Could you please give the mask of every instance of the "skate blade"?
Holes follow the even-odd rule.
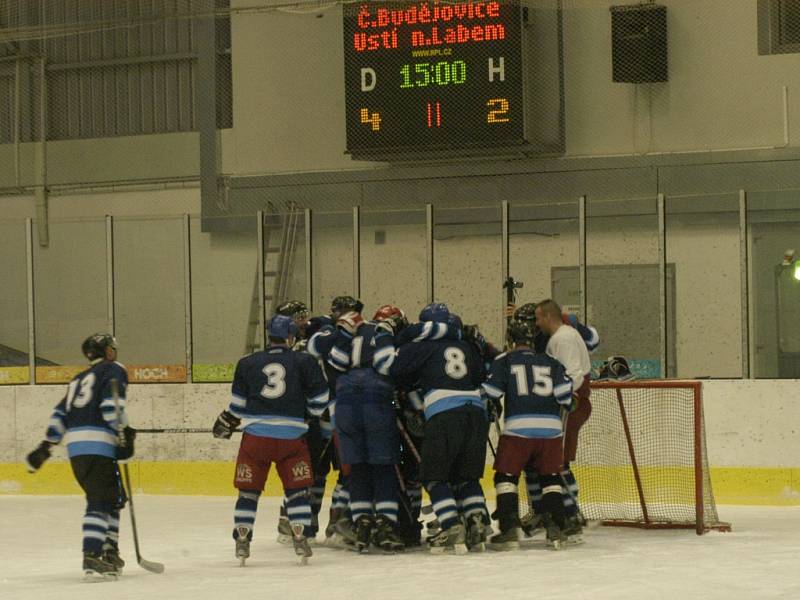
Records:
[[[430,553],[436,555],[459,555],[459,556],[468,554],[468,550],[465,544],[456,544],[452,546],[434,546],[430,547]]]
[[[239,566],[241,567],[245,567],[247,557],[238,557],[239,559]]]
[[[88,570],[84,570],[84,576],[83,581],[87,583],[98,583],[110,581],[116,581],[118,578],[118,573],[114,572],[108,573],[103,574],[98,572],[91,569],[86,569]]]
[[[489,548],[494,551],[507,551],[518,550],[520,547],[520,543],[517,541],[508,541],[510,542],[496,543],[490,543]]]
[[[555,551],[561,551],[565,550],[567,546],[567,541],[558,539],[556,540],[548,540],[548,547]]]
[[[485,552],[486,548],[486,544],[485,542],[481,542],[481,543],[476,544],[468,548],[468,551],[474,553],[478,553]]]
[[[309,557],[305,555],[299,557],[299,564],[300,566],[304,566],[308,565],[308,561]]]

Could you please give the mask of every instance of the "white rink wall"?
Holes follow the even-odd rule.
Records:
[[[703,393],[708,453],[718,500],[751,504],[800,504],[800,406],[797,380],[703,380]],[[46,469],[34,478],[21,467],[25,455],[42,440],[51,412],[67,387],[63,386],[0,386],[0,493],[59,493],[51,487],[31,492],[27,483],[46,481]],[[228,405],[230,385],[226,384],[134,384],[129,387],[128,404],[131,423],[138,428],[210,428],[219,412]],[[215,440],[210,433],[188,434],[139,434],[134,465],[163,465],[161,477],[174,477],[172,470],[193,480],[190,488],[171,487],[179,493],[211,493],[219,489],[220,481],[209,491],[194,479],[203,477],[202,464],[218,473],[225,473],[225,485],[238,447],[236,441]],[[66,470],[64,448],[57,447],[47,468]],[[70,481],[67,469],[62,475]]]

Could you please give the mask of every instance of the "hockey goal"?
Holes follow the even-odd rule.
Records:
[[[597,382],[592,384],[592,415],[581,430],[574,471],[580,486],[579,503],[586,519],[600,521],[604,524],[653,528],[690,528],[701,534],[711,529],[730,531],[730,525],[719,521],[712,489],[706,447],[701,383],[697,381],[667,380],[639,380],[627,382]]]

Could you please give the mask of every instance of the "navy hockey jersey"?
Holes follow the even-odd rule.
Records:
[[[298,439],[309,429],[305,420],[306,411],[313,416],[320,416],[327,407],[329,398],[328,384],[317,361],[311,355],[301,352],[294,352],[286,346],[270,346],[265,350],[241,358],[237,365],[232,386],[232,399],[228,410],[243,421],[244,431],[251,435],[284,439]]]
[[[128,424],[125,408],[125,395],[128,382],[127,371],[122,364],[97,358],[90,367],[77,375],[70,383],[66,394],[56,407],[52,415],[46,434],[47,441],[57,444],[63,440],[66,444],[69,458],[82,455],[96,455],[117,458],[118,430]],[[118,383],[118,409],[114,401],[111,382],[115,378]]]
[[[328,363],[337,370],[342,372],[357,368],[371,368],[380,375],[387,376],[395,358],[394,338],[390,333],[377,329],[375,323],[367,322],[360,325],[354,337],[344,331],[340,330],[335,333],[334,342],[329,354]]]
[[[545,354],[535,353],[532,349],[521,348],[499,355],[492,363],[488,380],[483,383],[483,388],[489,397],[498,399],[505,395],[504,434],[527,438],[555,438],[562,436],[561,406],[570,405],[573,387],[572,380],[567,376],[564,366],[555,359]]]
[[[422,391],[425,416],[428,420],[438,413],[465,405],[472,405],[485,408],[479,389],[485,373],[481,358],[470,343],[460,340],[438,340],[404,344],[398,351],[390,372],[400,386],[409,389],[418,388]]]

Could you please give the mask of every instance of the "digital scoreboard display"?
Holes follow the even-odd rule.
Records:
[[[353,154],[374,154],[420,150],[443,150],[520,144],[524,142],[522,41],[520,5],[518,1],[466,2],[373,2],[348,3],[344,7],[344,37],[347,151]]]

